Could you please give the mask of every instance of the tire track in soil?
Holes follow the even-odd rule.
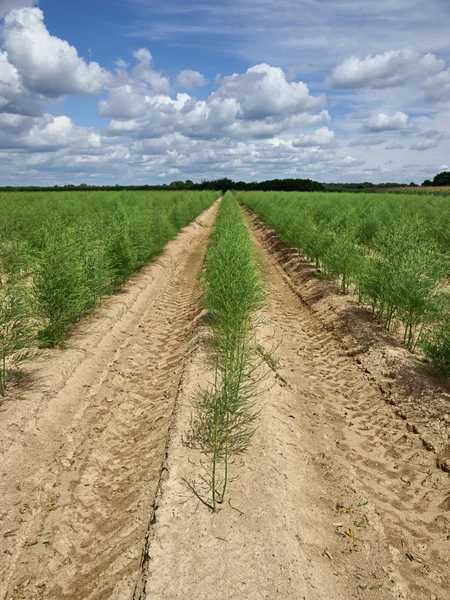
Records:
[[[239,470],[234,470],[228,497],[232,504],[225,503],[214,516],[188,490],[182,479],[199,484],[199,466],[205,457],[182,444],[199,386],[203,387],[212,379],[205,358],[205,347],[201,343],[187,366],[168,455],[167,468],[150,537],[148,576],[145,599],[152,600],[195,598],[199,600],[288,600],[331,600],[357,598],[361,600],[445,600],[449,597],[450,541],[450,495],[448,474],[436,468],[433,454],[425,450],[417,435],[410,433],[385,400],[376,382],[370,380],[338,338],[302,300],[301,291],[281,266],[262,228],[254,232],[271,304],[258,335],[259,343],[274,356],[276,365],[263,385],[258,401],[261,411],[256,434]]]
[[[0,591],[3,598],[97,600],[131,598],[140,576],[140,564],[164,457],[168,431],[194,321],[199,312],[198,275],[217,208],[216,204],[178,235],[157,261],[145,269],[155,275],[122,319],[125,327],[107,348],[91,379],[84,380],[80,390],[70,379],[57,395],[62,399],[70,393],[73,414],[63,430],[58,431],[57,426],[38,429],[36,444],[45,445],[47,433],[54,433],[56,439],[48,439],[49,445],[57,443],[57,448],[46,462],[33,464],[33,455],[27,454],[34,468],[32,476],[21,478],[22,473],[15,473],[14,456],[3,470],[3,481],[18,480],[15,502],[1,507]],[[91,357],[88,351],[84,360],[88,366]],[[58,404],[51,405],[52,412],[58,410]],[[84,362],[78,368],[82,377]]]
[[[359,367],[344,348],[340,339],[321,322],[317,314],[311,311],[302,297],[302,292],[289,272],[283,268],[277,240],[265,226],[259,226],[254,231],[259,247],[269,258],[270,295],[275,324],[292,342],[292,358],[284,357],[285,366],[291,369],[281,369],[287,380],[291,379],[289,371],[299,368],[303,377],[308,383],[311,406],[307,408],[316,432],[334,433],[336,447],[325,451],[324,464],[337,464],[339,476],[344,478],[373,504],[395,565],[405,582],[406,598],[423,599],[439,598],[443,600],[450,595],[450,539],[450,477],[437,469],[434,455],[426,450],[418,436],[411,432],[386,402],[378,384]]]

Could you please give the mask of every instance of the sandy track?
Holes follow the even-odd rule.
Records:
[[[387,404],[379,383],[358,364],[346,339],[346,348],[325,318],[312,311],[301,298],[301,291],[282,267],[264,229],[258,232],[258,244],[271,302],[267,323],[260,329],[261,343],[269,349],[275,345],[273,353],[277,363],[258,399],[262,408],[258,432],[235,481],[229,489],[232,506],[226,503],[217,515],[212,515],[189,491],[181,479],[198,480],[200,455],[182,445],[182,439],[199,386],[208,381],[203,344],[189,362],[179,400],[177,418],[168,453],[168,477],[163,484],[149,550],[149,576],[143,599],[152,600],[193,598],[197,600],[322,599],[372,598],[414,600],[444,600],[450,595],[450,491],[448,474],[436,468],[435,457]]]
[[[33,367],[33,376],[27,386],[15,389],[1,408],[0,439],[1,462],[0,551],[0,598],[53,599],[131,599],[141,576],[141,561],[164,456],[173,407],[195,317],[198,313],[199,289],[197,275],[202,263],[217,206],[213,206],[181,232],[156,261],[131,279],[123,293],[105,301],[105,305],[78,328],[65,350],[54,352],[50,360]]]

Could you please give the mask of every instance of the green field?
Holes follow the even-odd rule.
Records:
[[[69,327],[83,315],[93,310],[104,296],[117,290],[131,274],[154,258],[175,235],[218,197],[218,192],[152,192],[136,191],[78,192],[6,192],[0,194],[0,209],[2,216],[0,224],[0,356],[3,366],[0,377],[0,392],[4,394],[6,382],[6,360],[18,362],[30,358],[36,336],[40,346],[56,346],[65,339]]]
[[[270,225],[289,246],[297,249],[315,264],[317,270],[339,282],[344,293],[354,292],[360,302],[370,306],[380,323],[389,329],[402,327],[403,341],[411,351],[420,344],[436,366],[448,372],[450,365],[450,328],[448,282],[450,271],[450,200],[444,196],[432,196],[381,194],[326,193],[238,192],[239,199]]]

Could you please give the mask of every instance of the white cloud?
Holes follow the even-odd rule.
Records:
[[[422,151],[431,149],[437,147],[439,143],[439,140],[435,138],[428,138],[430,139],[426,139],[420,140],[410,145],[410,149]]]
[[[98,149],[101,145],[101,136],[92,129],[75,126],[70,118],[66,116],[54,116],[47,114],[35,118],[27,117],[20,115],[0,114],[0,129],[3,135],[0,141],[0,148],[19,149],[28,150],[34,152],[53,152],[63,148],[69,148],[87,153],[93,149]]]
[[[390,150],[400,150],[405,148],[405,145],[399,142],[394,142],[385,146],[385,149]]]
[[[33,2],[7,0],[10,8],[20,9],[9,14],[4,32],[10,37],[0,44],[0,170],[3,184],[31,183],[106,182],[141,183],[226,176],[246,180],[280,177],[309,177],[323,181],[367,180],[380,181],[420,181],[437,173],[436,165],[447,163],[450,138],[444,136],[450,117],[448,70],[439,58],[449,57],[448,33],[450,17],[445,21],[446,10],[436,11],[444,0],[430,0],[427,6],[428,27],[418,18],[421,0],[380,0],[376,3],[354,0],[338,3],[308,0],[298,12],[298,0],[256,0],[252,3],[225,0],[221,5],[208,0],[184,7],[176,0],[130,0],[148,8],[156,45],[137,49],[123,60],[111,55],[112,73],[80,56],[77,50],[47,31],[40,10],[30,8]],[[175,27],[180,48],[186,43],[184,27],[206,53],[214,29],[214,49],[223,50],[216,38],[236,33],[234,43],[226,48],[246,60],[242,64],[257,66],[215,80],[213,93],[196,98],[189,90],[206,82],[195,63],[180,73],[157,71],[150,50],[160,51],[158,41],[168,33],[163,27]],[[104,133],[88,127],[78,127],[74,118],[50,115],[53,99],[70,93],[93,95],[108,91],[98,104],[101,115],[112,120]],[[333,92],[327,112],[322,79],[336,66],[340,87],[359,90]],[[179,14],[192,10],[198,18],[166,18],[171,6]],[[367,35],[377,28],[383,28],[383,36]],[[424,92],[428,101],[446,105],[432,106],[423,104]],[[6,0],[0,0],[0,15],[5,14]],[[86,110],[82,120],[97,117]],[[386,52],[386,48],[406,48]]]
[[[446,69],[446,70],[434,75],[428,77],[425,81],[423,86],[426,92],[425,97],[426,100],[432,102],[450,102],[450,69]]]
[[[321,146],[325,146],[331,144],[334,139],[334,132],[326,127],[324,127],[319,129],[312,134],[303,134],[294,139],[292,143],[294,147],[302,147]]]
[[[200,72],[188,69],[180,72],[176,79],[176,86],[183,89],[191,89],[204,86],[207,84],[207,80]]]
[[[137,93],[131,84],[126,84],[111,90],[108,99],[100,102],[99,105],[100,114],[105,117],[116,118],[125,120],[134,119],[145,116],[149,109],[150,96]]]
[[[444,68],[446,62],[438,59],[435,55],[430,53],[423,55],[410,47],[395,51],[388,51],[374,56],[369,55],[362,60],[355,56],[346,59],[335,68],[327,83],[334,88],[384,88],[402,85],[415,76],[438,72]]]
[[[25,7],[31,7],[37,4],[39,0],[0,0],[0,19],[6,15],[12,10]]]
[[[366,147],[379,145],[387,141],[386,140],[385,138],[371,137],[361,137],[363,138],[358,138],[352,141],[348,144],[349,147],[366,146]]]
[[[383,112],[375,113],[368,119],[364,125],[364,129],[368,131],[375,132],[403,130],[408,129],[409,123],[408,115],[401,111],[396,111],[393,115],[389,115]]]
[[[218,97],[235,99],[240,108],[240,114],[243,119],[255,120],[273,116],[290,115],[305,111],[312,111],[323,107],[325,103],[325,96],[311,96],[307,85],[302,82],[288,82],[282,69],[263,63],[250,68],[243,74],[234,74],[224,78],[220,90],[214,94]]]
[[[157,94],[169,94],[171,88],[169,79],[153,69],[153,59],[150,51],[146,48],[141,48],[133,53],[134,58],[138,61],[138,65],[133,68],[131,75],[132,79],[149,85],[152,91]]]
[[[78,54],[76,49],[65,41],[50,35],[43,21],[43,12],[37,8],[22,8],[11,12],[5,16],[3,31],[4,44],[6,49],[8,62],[16,69],[24,86],[27,90],[51,97],[56,97],[68,94],[83,94],[90,95],[97,94],[111,81],[111,75],[95,62],[86,63]]]
[[[272,137],[287,129],[296,129],[329,122],[331,118],[327,110],[323,109],[318,113],[314,112],[316,108],[321,108],[325,100],[323,96],[313,97],[303,82],[288,83],[281,69],[264,64],[253,67],[243,74],[235,74],[220,80],[220,87],[205,100],[198,100],[186,93],[178,93],[174,99],[166,92],[157,93],[142,80],[143,72],[153,68],[151,54],[147,49],[141,49],[133,54],[140,64],[129,73],[123,70],[118,73],[117,81],[122,83],[111,90],[108,98],[100,102],[100,113],[113,119],[108,128],[108,134],[116,136],[126,135],[138,138],[150,138],[177,132],[191,138],[200,139],[226,137],[238,139],[249,138],[261,139]]]
[[[24,89],[21,82],[19,74],[16,68],[8,62],[8,57],[7,53],[0,50],[0,113],[4,113],[22,114],[32,116],[38,116],[46,100],[40,95],[31,93]]]
[[[298,76],[302,74],[306,74],[315,72],[319,70],[318,66],[312,65],[305,63],[297,65],[292,65],[287,69],[286,74],[286,80],[291,81],[297,79]]]

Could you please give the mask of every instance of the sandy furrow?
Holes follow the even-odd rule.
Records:
[[[199,289],[197,275],[202,263],[217,206],[213,206],[181,232],[154,264],[144,269],[130,281],[122,295],[111,298],[89,321],[82,324],[63,351],[57,351],[50,360],[35,367],[27,389],[16,389],[4,406],[0,426],[2,503],[0,509],[0,598],[131,599],[140,576],[140,563],[164,455],[168,429],[194,319],[198,311]]]
[[[336,337],[299,297],[300,292],[279,265],[276,256],[267,252],[262,233],[258,242],[271,302],[265,325],[260,330],[261,342],[277,361],[260,393],[261,416],[253,444],[240,467],[236,465],[233,472],[241,477],[230,485],[229,503],[213,516],[191,493],[182,479],[200,484],[200,456],[183,445],[183,436],[198,388],[209,380],[202,343],[187,369],[178,406],[178,418],[169,449],[168,478],[163,485],[150,546],[149,576],[144,597],[148,600],[195,598],[199,600],[324,599],[373,598],[415,600],[446,599],[450,593],[449,572],[450,499],[448,475],[436,468],[434,458],[385,401],[377,383],[370,379]]]

